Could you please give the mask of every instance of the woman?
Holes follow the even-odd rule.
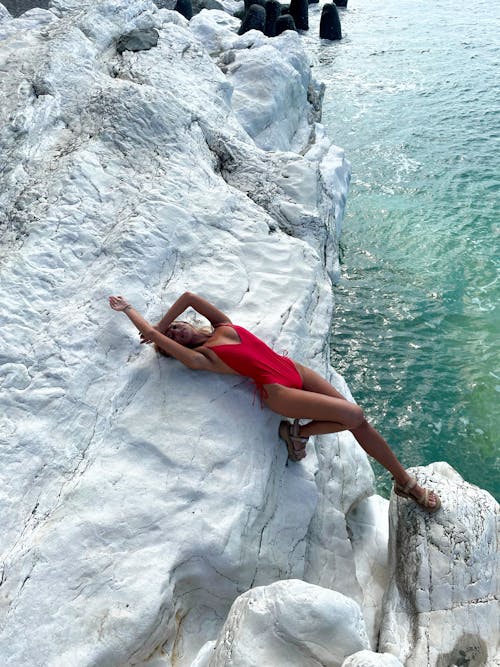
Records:
[[[305,456],[305,445],[310,436],[350,430],[366,452],[384,466],[394,477],[394,490],[397,495],[411,499],[429,512],[436,512],[442,504],[435,492],[420,487],[414,478],[410,477],[380,434],[367,422],[359,406],[348,401],[324,379],[312,370],[286,357],[279,355],[247,330],[232,323],[228,316],[200,296],[186,292],[174,303],[156,326],[152,326],[121,296],[108,297],[111,308],[125,313],[139,331],[143,343],[154,343],[159,351],[178,360],[191,369],[246,376],[252,378],[264,403],[275,412],[295,420],[293,424],[282,420],[278,434],[286,442],[290,458],[296,462]],[[210,321],[213,330],[199,329],[188,323],[176,320],[189,306]],[[299,418],[312,420],[300,426]]]

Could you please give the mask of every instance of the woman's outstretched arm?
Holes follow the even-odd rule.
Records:
[[[175,358],[188,367],[197,370],[213,370],[213,365],[211,361],[202,354],[194,350],[187,348],[180,344],[172,340],[157,330],[136,310],[121,296],[109,296],[109,304],[113,310],[124,312],[144,338],[153,342],[163,349],[171,356]]]
[[[160,321],[155,327],[160,333],[165,333],[171,323],[181,315],[187,308],[191,307],[204,317],[209,320],[213,327],[219,324],[224,323],[232,323],[227,315],[221,311],[208,301],[201,297],[191,292],[184,292],[174,303]]]

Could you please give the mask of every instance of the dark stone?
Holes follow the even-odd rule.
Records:
[[[248,11],[251,5],[259,5],[263,7],[265,9],[266,4],[267,0],[244,0],[245,8],[245,9],[248,13]]]
[[[293,17],[288,14],[284,15],[280,16],[276,22],[276,35],[280,35],[283,31],[290,30],[297,31]]]
[[[223,11],[224,9],[222,3],[215,0],[191,0],[192,2],[193,13],[195,14],[199,13],[203,9],[214,9]]]
[[[265,7],[266,13],[265,36],[272,37],[276,36],[276,20],[280,17],[281,13],[281,3],[277,0],[267,0]]]
[[[157,45],[159,37],[158,32],[153,28],[149,29],[137,29],[120,36],[117,42],[117,51],[121,54],[124,50],[137,51],[148,50]]]
[[[238,31],[238,35],[242,35],[248,31],[254,29],[264,32],[266,20],[266,11],[261,5],[255,4],[251,4],[243,20],[239,30]]]
[[[193,10],[191,0],[177,0],[175,7],[175,10],[179,12],[182,15],[189,21],[193,16]]]
[[[291,0],[290,5],[290,14],[293,18],[295,23],[296,29],[301,30],[309,30],[308,17],[308,0]]]
[[[337,40],[342,39],[341,26],[340,20],[337,8],[335,4],[325,4],[322,9],[322,13],[320,23],[320,39]]]
[[[349,0],[334,0],[334,4],[338,7],[342,7],[343,8],[347,7],[347,1]]]

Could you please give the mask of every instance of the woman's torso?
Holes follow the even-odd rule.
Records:
[[[232,323],[218,325],[214,334],[203,347],[203,351],[207,354],[214,364],[214,371],[219,372],[236,374],[251,378],[258,388],[271,384],[278,384],[298,388],[302,387],[302,379],[293,361],[286,356],[278,354],[256,336],[244,328]]]

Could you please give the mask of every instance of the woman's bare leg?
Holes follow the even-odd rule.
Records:
[[[311,421],[300,428],[300,436],[305,437],[350,430],[363,449],[389,471],[399,485],[404,487],[408,482],[410,477],[384,439],[366,420],[360,407],[346,399],[326,380],[307,367],[297,364],[303,379],[303,390],[295,389],[280,386],[270,392],[266,402],[271,409],[285,416],[296,418],[311,419]],[[424,491],[418,484],[411,492],[418,496]],[[430,505],[436,504],[431,492]]]

